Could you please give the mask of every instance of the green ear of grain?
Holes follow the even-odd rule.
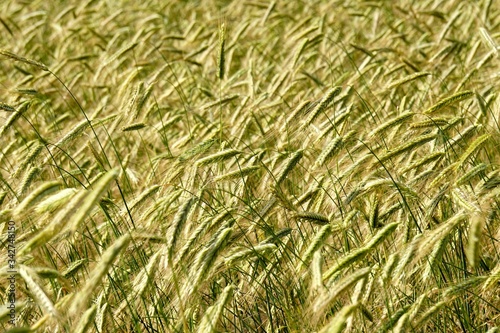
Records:
[[[225,25],[223,22],[220,26],[219,30],[219,34],[218,55],[218,77],[221,81],[224,77],[225,71],[225,52],[226,34],[226,30]]]
[[[302,212],[297,212],[296,217],[316,224],[323,225],[328,224],[331,220],[326,216],[322,214],[316,213],[314,212],[304,211]]]
[[[473,96],[475,94],[471,91],[462,91],[464,92],[459,92],[453,95],[441,100],[437,103],[422,113],[427,114],[433,113],[453,103],[467,99]]]
[[[126,126],[122,127],[122,131],[125,132],[131,131],[135,131],[146,127],[146,124],[141,122],[140,123],[136,123]]]

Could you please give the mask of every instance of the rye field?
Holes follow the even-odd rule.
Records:
[[[491,0],[309,1],[219,0],[187,1],[36,1],[7,0],[0,3],[0,281],[0,332],[321,332],[498,332],[500,328],[500,3]]]

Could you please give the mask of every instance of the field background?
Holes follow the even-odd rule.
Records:
[[[2,1],[0,5],[0,223],[2,243],[7,245],[9,220],[16,224],[16,327],[8,323],[9,313],[5,305],[0,309],[1,331],[23,332],[497,332],[500,325],[499,106],[498,101],[499,77],[500,6],[496,1],[141,1]],[[9,282],[7,246],[2,246],[0,293],[7,304]]]

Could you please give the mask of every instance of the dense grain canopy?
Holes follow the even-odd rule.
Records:
[[[1,267],[19,272],[12,281],[2,278],[0,292],[5,304],[15,295],[15,327],[5,307],[0,312],[0,331],[61,332],[327,332],[454,332],[493,331],[500,321],[500,306],[499,125],[498,95],[500,3],[491,0],[471,1],[356,1],[158,1],[8,1],[0,1],[0,224],[4,246],[0,249]]]

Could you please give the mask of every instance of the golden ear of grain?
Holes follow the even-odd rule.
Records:
[[[19,189],[18,194],[19,197],[22,197],[28,189],[33,181],[38,175],[41,171],[40,167],[35,166],[27,170],[24,177]]]
[[[246,260],[257,256],[258,257],[262,256],[265,253],[272,250],[274,250],[278,247],[274,244],[270,243],[264,244],[260,244],[237,252],[224,259],[225,264],[229,267],[240,261]]]
[[[2,137],[7,130],[28,110],[31,105],[31,101],[24,101],[18,108],[8,119],[0,129],[0,137]]]
[[[308,247],[305,251],[302,257],[300,265],[302,267],[307,267],[309,264],[313,256],[321,247],[326,239],[332,232],[332,228],[331,224],[327,224],[322,227],[316,234]],[[296,271],[300,271],[300,267],[298,267]]]
[[[91,327],[95,318],[97,311],[97,304],[93,304],[91,307],[86,310],[76,324],[74,328],[71,329],[71,332],[80,333],[86,333]]]
[[[345,268],[351,264],[360,260],[371,250],[367,247],[363,247],[354,250],[349,253],[341,258],[333,267],[323,274],[323,280],[327,280],[339,271]]]
[[[472,268],[476,268],[478,263],[480,254],[481,236],[483,227],[485,223],[484,218],[481,213],[477,212],[472,214],[470,221],[469,234],[467,246],[466,251],[466,256]]]
[[[14,216],[17,216],[18,218],[28,212],[38,202],[44,197],[49,194],[59,189],[62,185],[62,183],[58,181],[53,181],[49,182],[46,182],[33,191],[15,208],[14,212]]]
[[[25,282],[34,298],[36,299],[37,303],[45,313],[57,318],[60,317],[53,303],[46,294],[42,287],[36,282],[34,277],[36,274],[32,269],[24,265],[20,265],[19,269],[19,273]]]
[[[41,152],[45,146],[41,143],[37,143],[34,148],[33,147],[22,162],[21,162],[16,170],[13,175],[14,178],[18,177],[21,172],[25,170],[28,166],[29,165],[33,163],[36,158]]]
[[[407,76],[399,80],[392,83],[387,86],[386,91],[389,91],[402,85],[420,78],[425,77],[431,75],[431,73],[429,72],[418,72]]]
[[[70,314],[77,315],[86,307],[90,299],[92,293],[100,284],[101,280],[107,273],[110,267],[120,254],[129,244],[131,237],[128,233],[117,239],[102,255],[100,260],[96,267],[93,269],[88,280],[79,292],[75,296],[74,300],[69,308]]]
[[[37,61],[25,58],[13,53],[3,49],[0,49],[0,55],[2,55],[8,58],[36,67],[44,71],[49,71],[48,67],[45,65]]]
[[[414,148],[424,144],[436,138],[436,134],[429,134],[427,135],[423,135],[414,139],[407,143],[397,147],[393,150],[385,154],[380,157],[380,161],[383,162],[396,156],[402,154],[411,150]]]
[[[340,294],[344,292],[353,285],[355,284],[361,279],[365,278],[371,271],[371,267],[366,267],[354,271],[352,274],[346,276],[335,282],[330,285],[327,285],[328,289],[327,293],[323,297],[319,297],[313,302],[311,312],[313,314],[313,318],[319,319],[325,312],[329,310],[332,302],[340,296]]]
[[[276,185],[278,185],[284,180],[285,180],[288,175],[303,157],[303,152],[304,151],[300,150],[291,155],[287,162],[276,177]]]
[[[172,233],[170,237],[170,241],[168,245],[168,252],[169,258],[172,258],[173,253],[180,236],[180,234],[187,219],[189,213],[193,205],[193,204],[199,199],[195,197],[191,197],[184,202],[179,209],[176,214],[172,223]]]
[[[196,161],[195,164],[198,166],[204,166],[209,165],[214,163],[218,163],[226,160],[234,156],[241,154],[241,151],[233,149],[227,149],[217,153],[207,156]]]
[[[332,87],[316,106],[311,112],[305,122],[301,127],[301,130],[303,130],[313,122],[321,112],[325,111],[327,108],[331,103],[336,96],[342,91],[342,87]]]
[[[353,312],[360,307],[360,303],[355,303],[355,304],[343,306],[341,310],[337,312],[332,320],[319,331],[319,333],[342,333],[346,325],[347,320],[351,317]]]
[[[115,168],[107,172],[93,185],[93,189],[86,195],[76,213],[70,216],[68,222],[68,226],[72,233],[76,231],[82,221],[86,218],[88,214],[93,208],[112,182],[118,177],[119,173],[119,169]]]
[[[473,154],[487,141],[492,137],[488,134],[484,134],[475,140],[461,156],[456,167],[456,170],[460,169],[467,160]]]
[[[234,285],[230,285],[225,287],[223,291],[216,301],[214,305],[210,306],[205,312],[201,319],[200,324],[197,331],[199,333],[210,333],[217,332],[217,324],[220,318],[225,307],[232,297],[234,289]]]
[[[463,91],[452,95],[446,98],[441,100],[437,103],[422,113],[427,114],[433,113],[455,102],[461,101],[469,98],[473,96],[475,94],[471,91]]]

